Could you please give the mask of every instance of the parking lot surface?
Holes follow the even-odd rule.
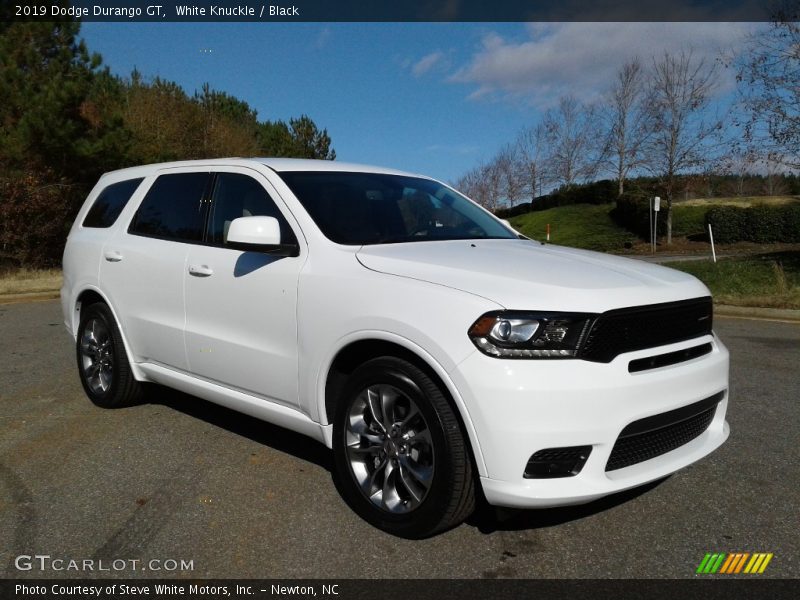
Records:
[[[0,577],[86,577],[90,572],[17,570],[18,555],[46,555],[67,560],[140,561],[101,576],[144,577],[353,578],[692,577],[705,552],[772,552],[775,556],[762,577],[800,577],[797,530],[800,489],[800,324],[718,318],[714,327],[731,351],[730,439],[711,456],[661,482],[579,507],[533,511],[480,511],[464,525],[426,541],[397,540],[369,526],[348,509],[333,487],[329,451],[314,441],[169,389],[152,391],[147,404],[113,412],[94,407],[83,394],[74,365],[74,345],[63,328],[58,301],[0,305]],[[166,569],[182,560],[191,562],[191,569]]]

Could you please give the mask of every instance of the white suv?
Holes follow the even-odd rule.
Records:
[[[66,244],[61,296],[66,327],[75,338],[80,379],[91,401],[103,407],[122,407],[141,399],[142,382],[156,382],[313,437],[334,451],[337,488],[353,509],[374,526],[404,537],[423,537],[459,523],[473,511],[477,485],[491,505],[541,507],[580,503],[661,478],[709,454],[727,439],[728,352],[712,331],[712,304],[707,287],[688,274],[642,262],[547,244],[521,237],[502,221],[439,181],[391,170],[335,162],[282,159],[227,159],[151,165],[104,174],[80,210]]]

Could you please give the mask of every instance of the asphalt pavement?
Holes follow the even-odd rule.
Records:
[[[75,370],[73,343],[63,328],[58,301],[0,305],[0,577],[86,577],[91,572],[18,570],[19,556],[47,555],[53,559],[91,561],[93,566],[124,560],[125,568],[96,575],[131,577],[397,578],[598,577],[629,578],[692,577],[705,552],[771,552],[775,555],[763,577],[800,577],[800,539],[797,534],[800,491],[800,324],[718,318],[714,327],[732,352],[730,420],[731,438],[714,454],[663,481],[580,507],[532,511],[479,511],[468,523],[431,539],[410,542],[386,535],[360,520],[341,500],[332,484],[330,452],[312,440],[177,392],[155,390],[148,404],[121,410],[104,410],[93,406],[84,395]],[[191,568],[180,568],[180,561],[191,561]]]

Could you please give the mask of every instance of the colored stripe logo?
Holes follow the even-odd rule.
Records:
[[[774,555],[773,553],[740,553],[706,553],[695,572],[698,574],[763,574]]]

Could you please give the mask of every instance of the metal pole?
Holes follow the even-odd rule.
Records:
[[[657,223],[659,211],[655,210],[654,212],[653,235],[653,252],[655,255],[657,248]]]
[[[713,261],[715,263],[717,262],[714,243],[712,228],[710,223],[708,224],[709,236],[711,245]]]
[[[657,241],[657,228],[658,216],[660,209],[660,196],[654,196],[653,199],[652,211],[653,213],[653,219],[651,227],[652,235],[652,251],[654,255],[656,253]]]

